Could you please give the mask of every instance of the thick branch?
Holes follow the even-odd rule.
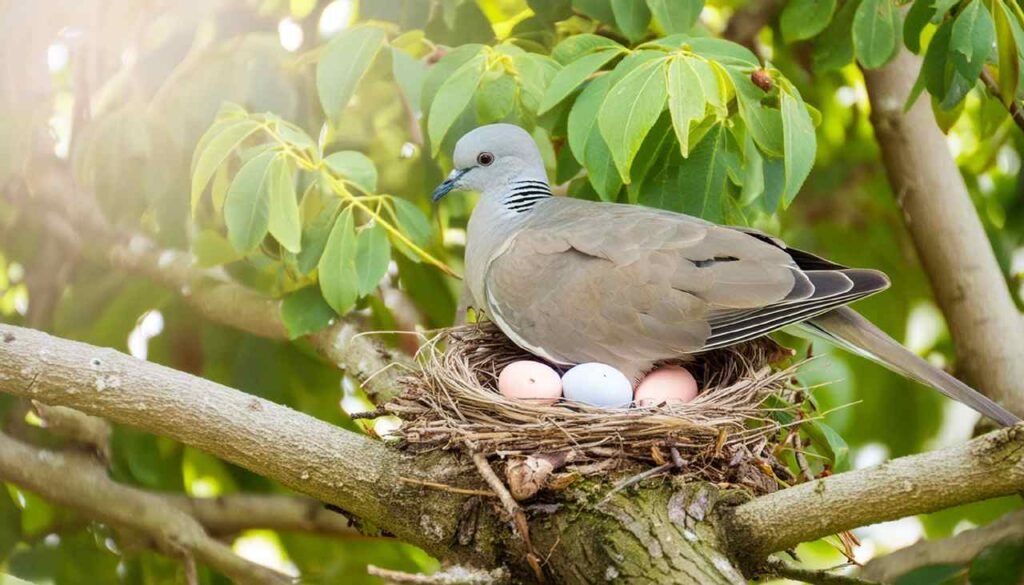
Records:
[[[800,543],[854,528],[995,497],[1013,494],[1024,490],[1024,423],[984,435],[965,444],[928,453],[903,457],[866,469],[843,473],[806,483],[755,499],[724,514],[722,528],[734,551],[742,551],[744,565],[756,564],[769,553],[791,548]]]
[[[895,60],[885,67],[864,72],[872,109],[871,118],[892,189],[904,213],[904,219],[950,328],[957,352],[957,365],[965,379],[1018,415],[1024,415],[1024,332],[1019,314],[956,164],[948,149],[945,137],[936,125],[928,100],[920,98],[907,113],[903,108],[921,65],[921,59],[902,49]]]
[[[420,456],[414,461],[365,436],[349,432],[280,405],[169,368],[136,359],[116,351],[60,339],[36,331],[0,324],[0,390],[51,404],[66,406],[181,441],[251,470],[325,502],[331,503],[439,556],[465,560],[493,559],[495,552],[479,545],[475,548],[451,544],[465,498],[430,491],[398,480],[399,476],[455,485],[464,480],[463,471],[451,458],[440,455]]]
[[[70,507],[95,520],[136,531],[152,539],[159,549],[170,555],[197,559],[239,583],[274,583],[286,585],[292,581],[289,577],[276,571],[250,562],[238,556],[226,545],[210,537],[196,520],[186,513],[170,505],[161,497],[118,484],[107,477],[105,470],[84,454],[55,452],[33,448],[0,433],[0,478],[33,492],[50,501]]]
[[[975,529],[966,531],[950,538],[936,541],[923,541],[885,556],[871,560],[864,568],[862,575],[867,579],[888,583],[917,568],[937,564],[968,564],[983,550],[997,543],[1011,540],[1024,541],[1024,510],[1017,510],[988,525]]]

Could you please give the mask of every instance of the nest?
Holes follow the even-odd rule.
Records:
[[[722,484],[741,484],[757,494],[773,491],[793,476],[774,456],[787,431],[774,412],[791,409],[798,397],[790,382],[796,365],[776,370],[770,365],[793,354],[767,338],[697,356],[683,363],[696,378],[701,392],[691,403],[622,409],[608,409],[564,401],[545,406],[507,398],[497,392],[498,374],[512,361],[538,358],[516,346],[490,321],[449,328],[427,343],[420,353],[420,370],[404,379],[404,393],[384,408],[404,420],[397,434],[403,447],[416,451],[450,449],[497,455],[511,462],[538,458],[553,471],[569,463],[573,476],[606,473],[612,469],[632,470],[658,468]]]

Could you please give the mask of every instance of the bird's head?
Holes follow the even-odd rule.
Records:
[[[461,190],[473,190],[485,193],[496,188],[501,188],[513,180],[524,179],[548,182],[539,150],[531,135],[522,128],[511,124],[491,124],[474,129],[460,138],[456,145],[453,156],[454,169],[443,183],[436,188],[431,198],[435,203],[452,191]]]

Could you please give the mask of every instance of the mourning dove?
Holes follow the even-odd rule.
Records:
[[[465,283],[470,305],[482,310],[516,345],[552,363],[565,366],[597,361],[614,366],[635,382],[659,362],[730,346],[797,324],[904,375],[928,385],[1006,426],[1020,419],[976,391],[908,351],[846,305],[889,287],[889,280],[880,270],[852,269],[786,246],[780,239],[749,229],[725,226],[665,210],[552,196],[540,152],[529,133],[515,125],[496,124],[473,129],[458,141],[453,156],[454,170],[432,195],[435,202],[454,190],[476,190],[482,195],[469,220],[465,264]]]

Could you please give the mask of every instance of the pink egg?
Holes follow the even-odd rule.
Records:
[[[542,363],[524,360],[511,363],[501,371],[498,381],[498,388],[501,394],[510,398],[527,401],[534,404],[543,405],[550,405],[557,401],[562,395],[562,387],[560,375],[553,369]]]
[[[648,374],[640,383],[635,391],[634,400],[635,404],[642,407],[659,405],[663,403],[674,404],[679,404],[692,401],[698,394],[697,382],[687,369],[679,366],[663,366]]]

